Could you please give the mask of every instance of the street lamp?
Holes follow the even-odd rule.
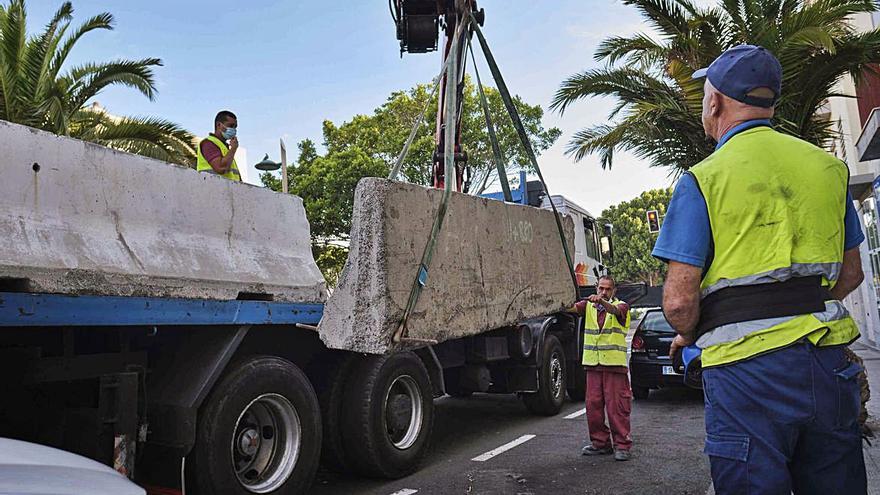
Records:
[[[283,140],[280,140],[281,158],[281,163],[270,161],[268,154],[265,155],[263,160],[255,165],[257,169],[265,171],[274,171],[282,168],[282,192],[287,194],[288,190],[287,165],[286,164],[286,148]]]
[[[255,165],[256,168],[263,171],[272,171],[277,170],[281,168],[281,164],[270,160],[268,154],[266,154],[263,160]]]

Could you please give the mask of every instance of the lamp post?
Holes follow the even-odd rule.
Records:
[[[273,171],[281,169],[282,181],[282,192],[286,194],[288,191],[288,182],[286,161],[286,148],[282,139],[280,139],[281,162],[279,163],[270,160],[268,154],[265,155],[263,160],[255,165],[257,169],[265,171]]]
[[[288,181],[286,159],[286,148],[283,139],[279,139],[280,144],[281,156],[282,183],[282,192],[286,194],[288,191]]]

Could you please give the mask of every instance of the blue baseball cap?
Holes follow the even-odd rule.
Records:
[[[710,66],[696,71],[693,75],[694,79],[706,77],[715,88],[723,94],[733,99],[752,106],[771,108],[779,99],[781,90],[782,68],[776,57],[763,47],[752,45],[740,45],[727,50],[714,60]],[[768,88],[774,93],[774,98],[767,98],[748,94],[758,88]]]

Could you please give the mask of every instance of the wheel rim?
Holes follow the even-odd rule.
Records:
[[[403,375],[395,378],[388,390],[385,400],[384,414],[386,433],[393,446],[401,450],[409,449],[417,440],[422,429],[423,419],[422,394],[418,385],[414,378],[408,375]]]
[[[296,410],[287,398],[278,394],[271,393],[261,395],[250,402],[237,419],[231,445],[231,457],[236,476],[242,487],[253,493],[266,493],[276,490],[285,483],[292,473],[297,461],[301,447],[302,426]]]
[[[559,354],[554,352],[551,357],[550,362],[550,371],[551,385],[554,397],[557,398],[561,395],[564,385],[563,366]]]

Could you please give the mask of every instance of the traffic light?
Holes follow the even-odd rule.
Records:
[[[657,210],[647,210],[647,216],[649,231],[651,233],[658,233],[660,230],[660,221],[659,214]]]

